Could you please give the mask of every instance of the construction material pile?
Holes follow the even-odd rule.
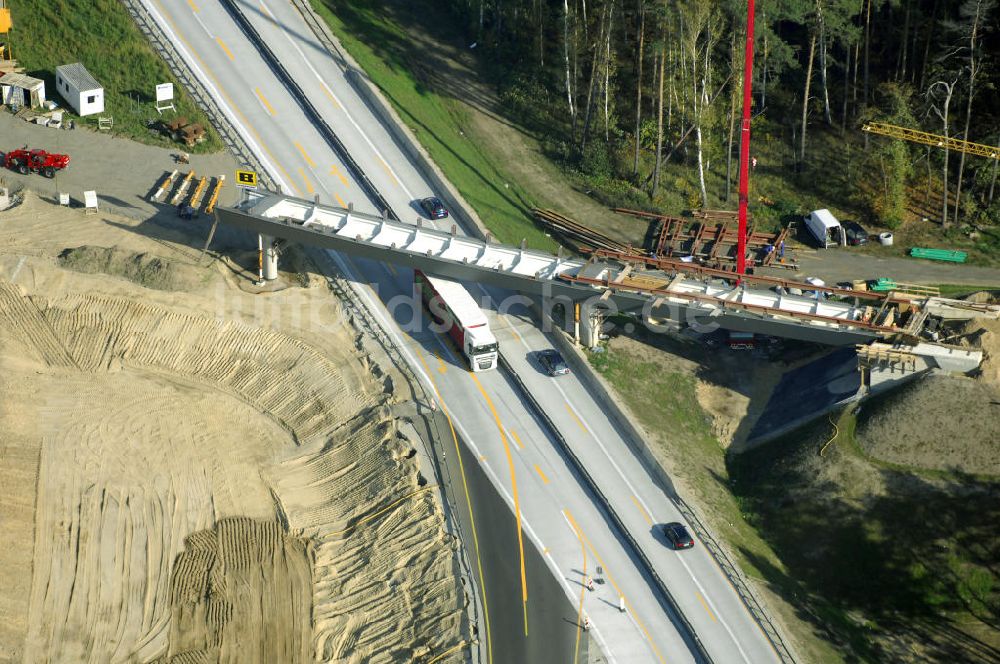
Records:
[[[597,249],[602,249],[625,253],[633,253],[634,249],[630,245],[623,243],[575,221],[553,210],[533,208],[532,212],[537,220],[547,232],[556,236],[570,247],[579,253],[585,254]]]

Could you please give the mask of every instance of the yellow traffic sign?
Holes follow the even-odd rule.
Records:
[[[258,183],[258,175],[255,171],[240,170],[236,170],[236,183],[238,186],[250,188],[256,188]]]

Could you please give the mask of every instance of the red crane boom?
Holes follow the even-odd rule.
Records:
[[[751,122],[752,82],[754,44],[754,0],[748,0],[748,10],[743,89],[743,113],[741,129],[739,175],[739,188],[737,266],[737,274],[745,275],[746,265],[747,219],[749,166],[750,126]]]

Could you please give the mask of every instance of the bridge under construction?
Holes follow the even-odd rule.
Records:
[[[978,365],[979,358],[964,349],[935,344],[928,323],[943,312],[948,318],[998,317],[1000,307],[947,299],[927,293],[876,292],[828,287],[771,277],[747,275],[740,278],[730,272],[705,268],[678,260],[653,258],[631,253],[598,250],[588,260],[535,250],[496,243],[487,235],[484,240],[460,235],[455,226],[443,231],[423,221],[411,224],[332,205],[272,193],[252,192],[236,207],[218,207],[216,221],[260,234],[262,279],[276,279],[279,250],[283,241],[312,245],[392,264],[402,265],[461,281],[493,285],[543,300],[545,308],[559,302],[578,312],[578,339],[587,346],[596,343],[600,320],[610,312],[634,315],[647,323],[668,320],[840,346],[880,341],[912,348],[934,347],[933,356],[950,358],[968,371]]]

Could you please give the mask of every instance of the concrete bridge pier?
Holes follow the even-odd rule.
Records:
[[[267,235],[259,235],[260,263],[262,281],[272,281],[278,278],[278,252],[275,243],[275,238]]]
[[[591,348],[599,344],[599,334],[603,321],[603,315],[600,307],[595,306],[589,300],[575,305],[575,327],[578,332],[576,338],[585,348]]]

